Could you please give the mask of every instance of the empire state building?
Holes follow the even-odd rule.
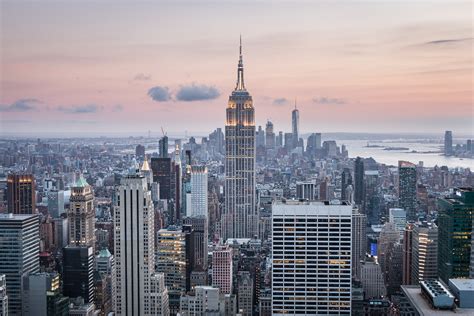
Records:
[[[222,231],[224,239],[231,238],[251,238],[258,233],[258,215],[256,206],[255,187],[255,163],[256,159],[255,142],[255,117],[252,97],[246,89],[244,83],[244,72],[242,54],[242,46],[240,41],[240,52],[238,65],[237,80],[236,86],[229,98],[226,114],[225,138],[226,148],[225,173],[226,174],[225,187],[225,208],[222,223]]]

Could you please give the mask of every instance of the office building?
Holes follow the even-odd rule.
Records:
[[[258,128],[256,132],[256,147],[265,147],[265,133],[263,129],[262,130],[262,126],[258,126]]]
[[[299,111],[296,106],[296,100],[295,103],[295,107],[293,111],[292,112],[292,144],[293,144],[292,148],[294,148],[298,147],[299,135]]]
[[[95,217],[94,196],[92,188],[87,182],[81,174],[77,174],[75,182],[71,189],[70,204],[69,209],[67,214],[69,227],[69,244],[77,246],[90,246],[95,247],[95,236],[94,232],[95,228]]]
[[[399,177],[399,184],[398,188],[399,200],[399,207],[404,209],[406,212],[408,221],[417,221],[417,172],[416,165],[412,163],[405,161],[399,161],[398,167]]]
[[[407,219],[406,212],[404,209],[398,208],[390,208],[389,211],[389,222],[394,223],[397,230],[398,230],[401,236],[401,238],[403,238],[404,228],[405,230]]]
[[[191,225],[193,233],[192,250],[194,256],[193,265],[194,266],[190,267],[193,271],[207,271],[208,261],[208,219],[203,216],[193,217],[184,218],[183,223],[185,225]]]
[[[156,268],[156,272],[164,274],[164,283],[168,290],[169,298],[169,306],[171,314],[176,314],[179,310],[179,304],[180,296],[186,292],[187,278],[189,275],[186,248],[186,233],[179,227],[171,226],[165,229],[160,229],[157,234]]]
[[[8,213],[19,214],[32,214],[36,213],[35,177],[31,174],[9,174],[7,178],[7,197]]]
[[[191,167],[191,216],[194,217],[201,216],[208,217],[208,172],[206,166],[197,166],[195,165]]]
[[[169,299],[168,290],[165,284],[165,277],[163,273],[155,273],[151,275],[150,281],[151,279],[150,288],[150,315],[159,316],[170,316]]]
[[[159,157],[161,158],[151,158],[151,167],[153,175],[153,182],[158,183],[159,187],[159,198],[164,200],[168,200],[172,199],[171,190],[171,158],[165,158]]]
[[[418,223],[414,225],[412,239],[412,265],[411,284],[417,285],[424,280],[437,279],[438,275],[438,227],[433,223]]]
[[[69,298],[62,296],[60,288],[60,278],[58,273],[42,273],[36,273],[24,274],[22,280],[22,297],[23,295],[22,312],[22,316],[48,316],[53,315],[58,316],[69,315]]]
[[[275,147],[275,134],[273,130],[273,124],[271,121],[267,121],[265,132],[266,137],[265,142],[265,144],[267,149],[274,149]]]
[[[4,274],[0,274],[0,316],[8,316],[8,298],[6,280],[6,275]]]
[[[304,182],[297,182],[296,185],[296,198],[300,200],[304,200],[313,201],[317,199],[316,196],[316,185],[315,181],[306,181]]]
[[[367,216],[359,212],[358,208],[354,208],[352,216],[352,274],[355,279],[360,279],[360,271],[361,263],[364,259],[366,255],[367,249]]]
[[[345,203],[284,201],[273,204],[272,231],[273,236],[272,259],[272,303],[273,315],[296,314],[325,314],[334,313],[340,315],[351,315],[351,240],[352,206]]]
[[[94,277],[94,252],[93,247],[81,245],[77,246],[73,245],[67,245],[63,250],[63,269],[62,273],[63,279],[63,294],[68,297],[73,298],[82,297],[86,303],[93,303],[95,298]]]
[[[362,158],[361,157],[357,157],[355,161],[354,168],[354,201],[356,205],[360,206],[363,204],[365,196],[364,181],[364,162]],[[365,214],[365,210],[361,210],[364,212]]]
[[[56,190],[54,189],[49,191],[47,195],[48,197],[48,213],[50,214],[52,218],[59,218],[62,213],[63,215],[64,211],[64,191],[60,190]]]
[[[138,167],[132,167],[127,176],[123,177],[115,192],[114,217],[114,225],[115,229],[114,238],[116,276],[115,281],[115,315],[152,315],[153,306],[151,306],[151,277],[155,271],[155,256],[154,209],[146,179],[139,172]]]
[[[377,298],[386,295],[386,290],[384,278],[380,265],[374,261],[366,261],[361,264],[361,268],[360,277],[361,283],[364,290],[364,298],[366,299]]]
[[[23,214],[0,214],[0,274],[6,275],[6,284],[8,299],[8,305],[9,315],[21,315],[22,307],[21,279],[23,274],[39,272],[39,252],[40,248],[39,231],[39,220],[37,215]]]
[[[238,293],[237,297],[238,309],[240,315],[245,316],[253,316],[253,306],[254,286],[252,277],[249,271],[239,271],[238,276]]]
[[[168,158],[168,138],[165,134],[159,141],[159,157],[162,158]]]
[[[453,155],[453,140],[452,131],[445,131],[444,140],[444,153],[446,156],[450,156]]]
[[[438,199],[438,277],[446,283],[452,278],[466,278],[470,276],[471,252],[471,242],[474,208],[474,190],[471,188],[459,188],[454,190],[453,194],[447,197]]]
[[[219,289],[214,287],[208,286],[196,286],[194,293],[181,297],[180,302],[180,314],[183,316],[207,316],[230,315],[225,313],[225,297],[220,293]]]
[[[224,294],[231,294],[232,292],[233,261],[232,260],[232,250],[226,246],[222,246],[213,251],[212,256],[212,286],[219,288],[220,292]]]
[[[242,47],[240,44],[240,56],[238,66],[238,74],[236,87],[230,96],[226,112],[226,123],[225,130],[226,138],[225,179],[225,211],[223,221],[223,234],[224,239],[231,238],[251,238],[258,234],[258,215],[256,206],[255,185],[255,163],[256,159],[255,146],[255,121],[252,97],[246,89],[244,83],[244,72],[242,56]]]
[[[352,186],[352,177],[351,172],[349,168],[344,168],[344,169],[341,175],[341,200],[344,201],[349,201],[351,200],[351,196],[347,196],[347,192],[348,192],[347,188],[350,186]]]
[[[413,233],[414,223],[407,223],[403,231],[403,244],[402,275],[402,284],[407,285],[412,284],[413,271]]]

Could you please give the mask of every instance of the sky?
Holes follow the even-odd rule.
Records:
[[[0,135],[21,134],[56,136],[73,134],[104,135],[132,135],[161,134],[161,128],[170,135],[208,134],[217,127],[223,127],[228,97],[234,88],[237,74],[239,36],[242,35],[246,88],[253,97],[257,126],[272,120],[276,131],[291,131],[291,109],[297,104],[302,132],[440,133],[450,129],[455,134],[474,135],[473,76],[473,1],[383,1],[132,1],[22,1],[2,0],[0,4]]]

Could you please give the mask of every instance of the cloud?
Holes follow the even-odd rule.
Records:
[[[139,81],[148,81],[152,79],[151,75],[149,74],[140,73],[136,75],[135,74],[134,80]]]
[[[163,102],[168,101],[171,99],[171,95],[169,91],[168,87],[167,87],[156,86],[149,89],[147,94],[152,98],[152,100],[159,102]]]
[[[313,98],[313,102],[317,104],[336,104],[340,105],[341,104],[345,104],[346,102],[345,100],[338,98],[320,97],[316,97],[318,98]]]
[[[281,97],[283,98],[277,98],[273,100],[273,104],[276,105],[283,105],[288,103],[288,99]]]
[[[96,104],[88,104],[84,105],[80,105],[62,106],[58,106],[57,110],[65,113],[74,114],[81,114],[96,113],[100,111],[103,107]]]
[[[190,102],[193,101],[209,100],[219,98],[220,94],[219,90],[213,86],[190,84],[192,85],[181,86],[176,94],[176,99],[180,101]]]
[[[25,112],[35,110],[38,103],[42,103],[38,99],[30,98],[26,99],[20,99],[10,104],[6,105],[0,105],[0,112]]]
[[[423,43],[426,45],[439,45],[450,44],[454,44],[462,42],[469,41],[473,40],[474,38],[460,38],[456,39],[448,39],[436,40]]]

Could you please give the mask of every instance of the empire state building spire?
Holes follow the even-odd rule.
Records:
[[[235,90],[238,91],[245,91],[244,78],[244,73],[243,75],[244,70],[243,66],[242,49],[242,40],[240,35],[239,59],[238,68],[238,76]]]

